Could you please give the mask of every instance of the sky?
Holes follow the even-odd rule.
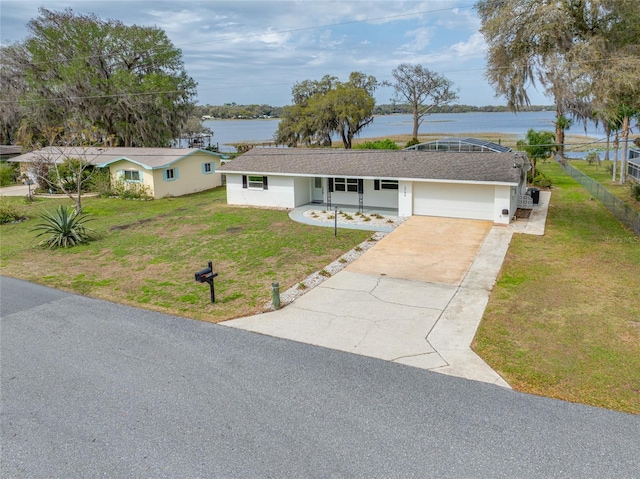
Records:
[[[0,42],[4,45],[24,40],[29,34],[27,23],[38,15],[38,8],[60,11],[68,7],[81,14],[93,13],[103,19],[117,19],[128,25],[156,26],[163,29],[175,46],[182,50],[186,71],[198,84],[198,104],[222,105],[226,103],[284,105],[292,104],[291,89],[294,84],[306,80],[318,80],[328,74],[346,82],[351,72],[358,71],[374,76],[379,81],[393,81],[392,70],[402,63],[419,64],[448,78],[458,89],[459,103],[478,106],[506,104],[505,99],[496,96],[484,76],[486,45],[479,31],[480,23],[471,1],[445,0],[410,1],[392,0],[341,1],[301,0],[170,1],[70,0],[64,1],[0,0]],[[376,104],[390,103],[394,93],[391,87],[382,87],[375,92]],[[532,104],[548,104],[553,103],[540,92],[532,88],[529,92]]]

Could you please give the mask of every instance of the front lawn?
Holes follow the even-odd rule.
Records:
[[[81,294],[192,318],[215,322],[259,312],[271,298],[272,282],[278,281],[283,291],[334,260],[370,236],[371,232],[341,229],[336,239],[332,228],[314,227],[290,221],[286,211],[227,206],[224,187],[204,193],[144,202],[113,199],[83,198],[84,211],[96,219],[86,224],[95,230],[95,241],[69,249],[49,250],[38,246],[32,229],[37,221],[35,215],[45,210],[52,210],[59,204],[72,204],[69,199],[41,200],[22,207],[30,219],[23,223],[1,225],[0,273]],[[206,267],[210,260],[219,276],[215,279],[216,303],[210,304],[208,284],[195,283],[194,273]],[[21,197],[10,200],[22,203]]]
[[[516,389],[535,394],[640,414],[640,238],[621,226],[605,208],[554,163],[539,166],[553,179],[554,185],[544,237],[515,234],[473,345],[474,349]]]

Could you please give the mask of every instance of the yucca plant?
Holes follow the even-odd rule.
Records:
[[[85,227],[85,222],[93,220],[85,215],[76,211],[71,207],[60,206],[52,212],[47,212],[39,216],[40,221],[31,231],[41,231],[35,238],[45,237],[39,244],[49,246],[49,248],[65,248],[75,246],[81,243],[88,242],[91,238],[88,232],[90,229]]]

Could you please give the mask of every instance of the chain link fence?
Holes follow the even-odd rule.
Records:
[[[607,190],[599,183],[575,168],[566,161],[556,155],[555,159],[567,174],[568,174],[584,187],[596,198],[621,222],[628,227],[638,235],[640,235],[640,213],[635,209],[624,202],[615,196]]]

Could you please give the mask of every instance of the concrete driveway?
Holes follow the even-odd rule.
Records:
[[[491,222],[433,217],[412,217],[346,268],[279,311],[229,321],[220,324],[273,336],[377,358],[508,387],[506,382],[469,348],[483,314],[491,290],[511,240],[512,231],[507,227],[493,226]]]
[[[15,185],[13,186],[9,186],[0,188],[0,196],[27,196],[29,191],[29,185]],[[31,185],[31,191],[35,190],[35,185]]]

